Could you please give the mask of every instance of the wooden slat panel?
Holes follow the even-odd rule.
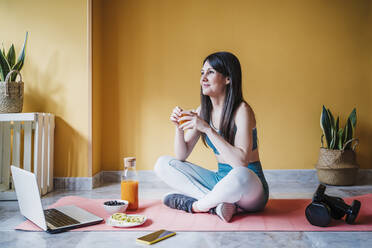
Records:
[[[34,144],[34,173],[37,179],[37,182],[39,190],[41,189],[41,185],[42,161],[42,130],[40,130],[41,125],[42,127],[43,120],[43,116],[38,114],[37,115],[37,119],[35,123],[35,127]]]
[[[55,118],[53,114],[37,113],[24,113],[20,114],[5,114],[0,115],[0,187],[1,191],[9,189],[10,171],[10,162],[16,166],[20,166],[21,150],[21,129],[24,128],[23,168],[31,172],[32,158],[34,167],[32,172],[34,173],[37,179],[38,186],[41,191],[40,193],[44,194],[53,190],[53,177],[54,155],[54,134]],[[0,193],[0,199],[7,199],[8,195],[4,194],[11,191]],[[13,128],[13,145],[11,146],[11,128]],[[33,129],[35,129],[34,136],[34,141],[32,145],[32,139]],[[5,179],[2,179],[5,173],[6,174]],[[10,121],[15,122],[12,126]],[[11,148],[13,156],[11,156]],[[35,154],[32,154],[32,149]]]
[[[49,119],[47,115],[45,114],[39,114],[43,116],[43,119],[42,126],[40,129],[42,133],[42,177],[41,175],[42,180],[41,185],[42,185],[41,190],[42,195],[46,194],[47,192],[48,172],[48,166],[47,162],[48,156],[48,133]]]
[[[3,152],[2,156],[3,182],[3,186],[4,184],[7,189],[9,189],[10,173],[10,161],[11,137],[11,133],[10,122],[4,122],[3,125]]]
[[[23,125],[24,129],[24,158],[23,166],[25,170],[30,171],[31,171],[31,153],[32,135],[32,122],[27,121],[26,123],[25,121]]]
[[[21,122],[19,121],[15,121],[13,125],[13,144],[12,161],[12,165],[17,166],[15,167],[20,167],[20,161],[21,135]],[[12,181],[11,187],[14,191],[14,184]]]
[[[53,189],[53,181],[54,175],[53,177],[54,159],[54,129],[55,125],[54,120],[54,115],[50,114],[49,115],[49,120],[48,137],[49,141],[48,142],[48,170],[49,168],[48,175],[48,192],[51,192]]]
[[[2,113],[4,114],[0,114],[0,122],[6,121],[4,122],[11,121],[35,121],[36,119],[36,113]]]
[[[0,189],[2,188],[1,186],[3,182],[3,160],[2,162],[3,156],[3,122],[0,122]]]
[[[19,167],[20,165],[20,147],[21,129],[21,123],[19,122],[14,122],[13,127],[13,144],[12,161],[12,165]]]

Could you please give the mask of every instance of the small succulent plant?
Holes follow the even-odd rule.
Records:
[[[6,77],[10,71],[15,70],[20,71],[22,68],[24,64],[25,56],[25,50],[28,36],[28,32],[26,32],[25,40],[20,54],[17,60],[16,59],[16,55],[15,51],[14,44],[12,44],[7,52],[6,52],[4,46],[0,52],[0,81],[5,81]],[[16,77],[16,73],[11,76],[11,81],[14,81]]]
[[[345,150],[351,150],[351,144],[350,140],[352,140],[355,132],[355,128],[357,119],[356,114],[356,109],[354,108],[350,114],[344,127],[345,128],[340,128],[339,117],[335,120],[330,110],[323,106],[321,115],[320,120],[320,125],[323,131],[323,135],[325,136],[327,144],[327,149],[341,150],[345,146]],[[346,146],[344,144],[348,143]]]

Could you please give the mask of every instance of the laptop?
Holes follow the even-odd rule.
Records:
[[[35,175],[32,173],[14,166],[11,166],[11,170],[13,178],[16,193],[20,209],[22,215],[48,233],[56,233],[91,225],[97,224],[103,221],[103,218],[97,216],[87,211],[73,205],[57,207],[56,208],[43,210]]]

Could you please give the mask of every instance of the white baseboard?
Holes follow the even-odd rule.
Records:
[[[74,190],[90,190],[94,187],[91,186],[93,185],[92,181],[93,181],[92,177],[55,177],[54,180],[54,189]]]
[[[90,190],[94,188],[98,187],[104,183],[113,182],[120,182],[122,173],[122,171],[102,171],[91,177],[60,177],[54,178],[54,189],[77,190]],[[317,183],[318,181],[315,169],[292,169],[290,170],[264,170],[265,176],[269,184],[272,182],[278,183],[281,182],[295,182],[301,181],[312,182]],[[359,172],[357,183],[356,185],[372,185],[372,169],[360,169]],[[152,170],[144,170],[138,171],[139,181],[155,181],[159,180],[156,176]]]

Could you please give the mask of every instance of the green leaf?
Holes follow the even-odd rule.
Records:
[[[25,55],[26,43],[27,45],[28,32],[26,32],[26,35],[22,50],[18,58],[17,62],[12,68],[12,70],[15,70],[20,71],[22,68],[24,63]],[[13,75],[12,76],[12,81],[14,81],[17,75],[15,74]]]
[[[349,131],[347,123],[346,122],[344,129],[343,137],[342,142],[343,146],[344,145],[347,139],[348,133]]]
[[[354,108],[350,114],[348,118],[349,119],[351,120],[351,125],[352,123],[353,128],[355,128],[357,120],[356,112],[356,108]]]
[[[332,128],[331,130],[331,134],[332,138],[331,140],[330,147],[328,148],[332,149],[335,149],[336,142],[336,138],[337,134],[335,131],[336,130]]]
[[[12,44],[8,52],[7,56],[7,60],[11,68],[12,66],[13,68],[13,66],[15,63],[15,57],[16,57],[14,45]]]
[[[331,149],[335,149],[336,144],[337,146],[336,140],[337,142],[337,132],[338,130],[336,128],[336,123],[334,118],[330,110],[331,109],[327,109],[327,110],[329,117],[331,125],[331,138],[332,136],[331,142],[329,148]]]
[[[335,128],[335,121],[333,116],[330,110],[331,109],[327,109],[327,110],[329,117],[329,118],[331,122],[332,127]]]
[[[343,139],[344,131],[341,127],[338,132],[338,144],[337,142],[338,146],[338,149],[341,150],[343,146],[343,141],[342,143]]]
[[[6,58],[2,52],[0,54],[0,81],[5,81],[5,79],[10,70],[10,67],[8,62]]]
[[[328,112],[324,106],[323,104],[323,106],[320,121],[320,125],[322,129],[326,139],[328,147],[329,149],[331,142],[332,138],[331,131],[331,123]]]
[[[337,117],[335,128],[336,137],[335,140],[336,138],[335,143],[335,148],[338,147],[339,141],[339,117]]]
[[[346,135],[345,136],[344,144],[353,138],[353,129],[352,124],[350,119],[348,119],[346,126],[346,127],[348,131]],[[349,143],[345,148],[345,150],[350,150],[351,148],[351,143]]]
[[[2,52],[5,57],[6,52],[5,54],[5,51],[4,44],[2,42],[2,49],[3,47]],[[1,49],[0,51],[1,53]]]

